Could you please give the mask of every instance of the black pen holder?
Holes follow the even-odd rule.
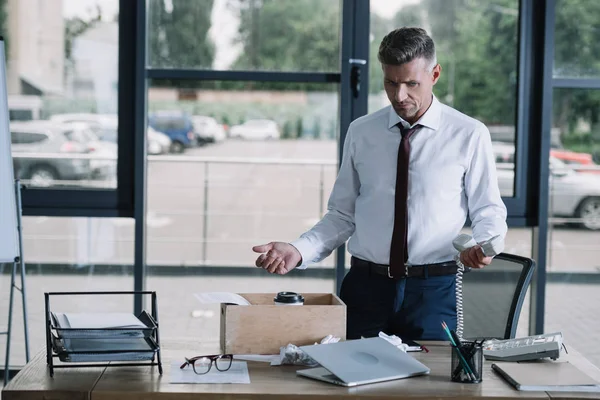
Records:
[[[460,347],[452,346],[451,367],[451,381],[462,383],[479,383],[482,381],[483,361],[483,350],[481,344],[468,341],[462,341]]]

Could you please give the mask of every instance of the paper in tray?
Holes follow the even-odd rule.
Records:
[[[102,314],[75,314],[51,313],[52,321],[52,327],[60,338],[72,339],[83,338],[126,338],[149,337],[156,326],[154,319],[144,311],[137,318],[131,314],[122,313]],[[124,317],[129,317],[128,321],[123,321]]]
[[[158,347],[152,339],[142,338],[125,338],[121,339],[109,338],[102,339],[100,338],[60,339],[55,336],[52,337],[53,347],[62,362],[95,362],[118,361],[135,361],[152,360]]]

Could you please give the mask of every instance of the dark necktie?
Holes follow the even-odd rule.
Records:
[[[405,277],[405,264],[408,259],[407,238],[408,219],[407,210],[408,183],[409,171],[410,145],[409,138],[422,126],[418,125],[410,129],[404,128],[401,123],[396,125],[400,128],[402,136],[398,152],[396,184],[395,189],[395,204],[394,223],[390,253],[390,275],[394,278]]]

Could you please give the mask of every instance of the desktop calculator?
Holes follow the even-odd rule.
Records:
[[[555,333],[543,334],[526,337],[503,340],[498,340],[494,339],[485,342],[483,346],[483,355],[487,360],[502,361],[519,361],[534,360],[544,358],[551,358],[556,360],[559,356],[562,345],[562,335],[559,331]]]

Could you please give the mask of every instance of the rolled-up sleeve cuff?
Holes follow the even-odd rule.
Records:
[[[295,269],[306,269],[311,262],[314,256],[314,251],[313,246],[308,239],[302,237],[289,243],[293,246],[299,251],[302,257],[302,261],[300,265]]]

